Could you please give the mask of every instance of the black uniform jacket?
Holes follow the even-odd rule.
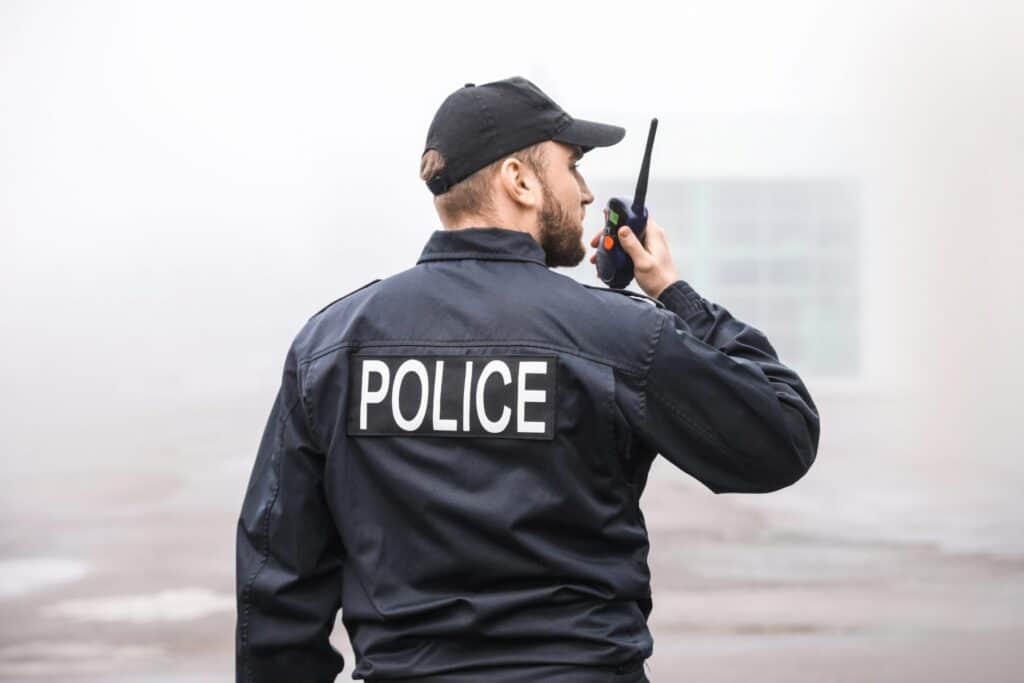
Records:
[[[237,527],[237,681],[333,681],[344,663],[328,640],[339,608],[356,656],[355,678],[390,679],[468,670],[492,673],[458,680],[502,681],[499,672],[530,666],[613,667],[641,661],[651,654],[648,536],[638,502],[656,453],[716,492],[771,492],[798,481],[815,459],[819,435],[818,409],[798,375],[780,361],[765,335],[678,280],[655,300],[636,293],[587,286],[547,268],[541,246],[527,233],[490,226],[432,233],[416,266],[365,286],[332,303],[308,320],[287,353],[282,382],[257,453]]]

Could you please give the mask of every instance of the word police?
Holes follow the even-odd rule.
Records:
[[[353,359],[346,431],[352,435],[483,436],[510,438],[552,439],[554,432],[557,356],[369,356],[355,355]]]

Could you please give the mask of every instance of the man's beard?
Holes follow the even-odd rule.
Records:
[[[581,262],[585,255],[585,251],[582,241],[582,226],[559,204],[547,185],[542,180],[541,185],[544,205],[538,216],[540,243],[545,253],[546,264],[550,267],[575,266]]]

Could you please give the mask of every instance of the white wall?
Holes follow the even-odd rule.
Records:
[[[1010,446],[1023,364],[1014,347],[1020,331],[1022,92],[1020,3],[773,3],[629,4],[635,27],[625,26],[623,5],[519,3],[481,12],[478,3],[416,5],[396,13],[386,4],[357,8],[341,3],[81,3],[6,2],[0,9],[0,290],[2,418],[10,443],[46,454],[77,428],[101,438],[125,416],[195,406],[200,399],[260,395],[268,407],[288,341],[308,315],[343,292],[412,264],[436,220],[416,172],[427,124],[444,95],[461,85],[521,74],[531,78],[577,116],[621,123],[630,129],[624,144],[589,155],[583,170],[593,178],[633,174],[649,116],[661,117],[655,173],[688,176],[845,174],[860,177],[865,186],[865,357],[870,380],[884,389],[920,392],[923,423],[940,417],[946,444]],[[598,227],[598,206],[588,218],[588,230]]]

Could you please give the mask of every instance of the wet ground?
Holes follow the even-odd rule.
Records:
[[[993,466],[967,470],[929,466],[930,457],[915,451],[915,436],[897,403],[848,398],[819,399],[823,416],[833,416],[812,471],[792,488],[766,496],[716,495],[659,460],[642,503],[651,534],[655,651],[647,666],[651,681],[1016,681],[1024,678],[1024,559],[1019,477]],[[0,680],[23,681],[203,682],[233,680],[234,524],[264,416],[263,402],[245,401],[182,415],[144,415],[133,420],[137,436],[93,452],[86,433],[67,454],[39,453],[22,445],[23,457],[9,459],[0,552]],[[334,640],[349,662],[339,680],[348,680],[354,661],[339,620]],[[189,425],[169,432],[167,423]]]

